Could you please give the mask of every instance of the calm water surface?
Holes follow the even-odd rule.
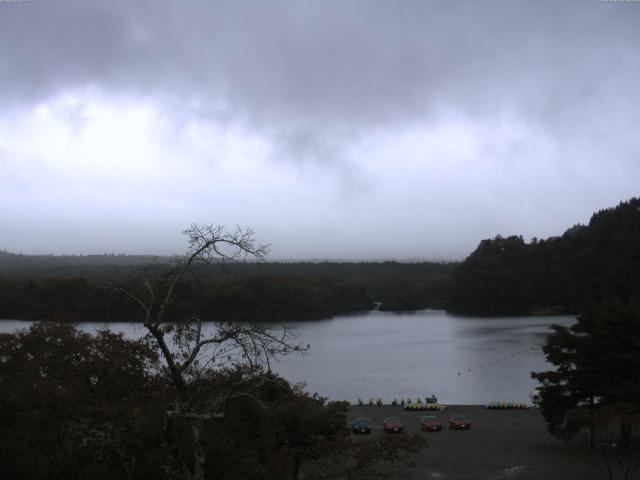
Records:
[[[573,316],[535,317],[475,317],[455,316],[439,310],[426,310],[404,315],[379,311],[337,316],[332,319],[289,323],[297,330],[298,342],[312,345],[308,356],[292,355],[271,366],[282,375],[292,382],[305,381],[309,392],[317,392],[333,399],[364,400],[380,398],[389,403],[392,399],[424,397],[434,393],[443,403],[460,404],[483,404],[493,401],[529,401],[528,395],[537,384],[530,377],[530,372],[549,368],[540,349],[552,323],[568,325],[576,321]],[[127,323],[110,323],[109,328],[135,338],[145,333],[142,325]],[[0,321],[0,331],[10,331],[26,326],[25,322]],[[84,330],[93,331],[105,324],[86,322],[78,325]]]

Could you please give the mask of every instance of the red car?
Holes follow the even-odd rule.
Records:
[[[423,416],[421,422],[421,426],[422,430],[427,431],[441,431],[443,426],[441,422],[437,418],[436,416]]]
[[[389,417],[384,420],[383,427],[385,432],[396,433],[403,432],[404,428],[404,425],[401,419],[397,417]]]
[[[467,430],[471,428],[471,422],[466,415],[454,415],[450,418],[449,425],[451,429],[463,429]]]

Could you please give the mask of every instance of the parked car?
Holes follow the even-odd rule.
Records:
[[[443,426],[441,422],[437,418],[436,416],[423,416],[421,422],[421,426],[422,430],[427,431],[441,431]]]
[[[370,420],[365,417],[358,417],[352,421],[351,426],[351,432],[358,434],[371,434],[371,429]]]
[[[404,431],[404,425],[401,419],[397,417],[388,417],[384,420],[383,427],[385,432],[394,433],[398,433]]]
[[[449,425],[451,429],[465,429],[467,430],[471,428],[471,422],[467,416],[461,414],[457,414],[450,417]]]

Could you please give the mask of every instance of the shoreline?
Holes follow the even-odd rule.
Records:
[[[517,310],[485,309],[472,309],[446,308],[438,306],[422,308],[414,310],[386,310],[378,308],[366,309],[355,309],[334,311],[291,313],[285,313],[278,315],[270,314],[264,315],[265,319],[261,321],[268,323],[283,323],[330,320],[337,317],[376,312],[377,311],[399,315],[409,315],[425,311],[443,311],[449,315],[459,317],[483,318],[492,317],[531,317],[540,316],[549,317],[556,316],[577,315],[578,309],[567,307],[533,307],[527,311]],[[71,314],[52,315],[46,318],[0,318],[0,322],[10,321],[29,322],[48,322],[53,321],[75,323],[93,322],[100,323],[144,323],[141,319],[106,318],[102,316],[94,318],[87,318],[75,313]],[[214,318],[209,320],[202,320],[206,322],[229,321],[222,318]],[[235,320],[242,323],[251,320]]]

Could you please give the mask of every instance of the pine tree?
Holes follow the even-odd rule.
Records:
[[[632,426],[640,414],[640,308],[635,304],[622,305],[618,300],[590,306],[578,318],[576,324],[569,327],[555,325],[543,349],[548,361],[557,368],[552,371],[532,373],[532,377],[540,381],[540,405],[550,432],[563,439],[573,439],[581,430],[589,430],[591,447],[595,444],[598,427],[602,427],[601,417],[606,414],[609,424],[615,419],[620,425],[618,445],[628,445],[631,440]]]

